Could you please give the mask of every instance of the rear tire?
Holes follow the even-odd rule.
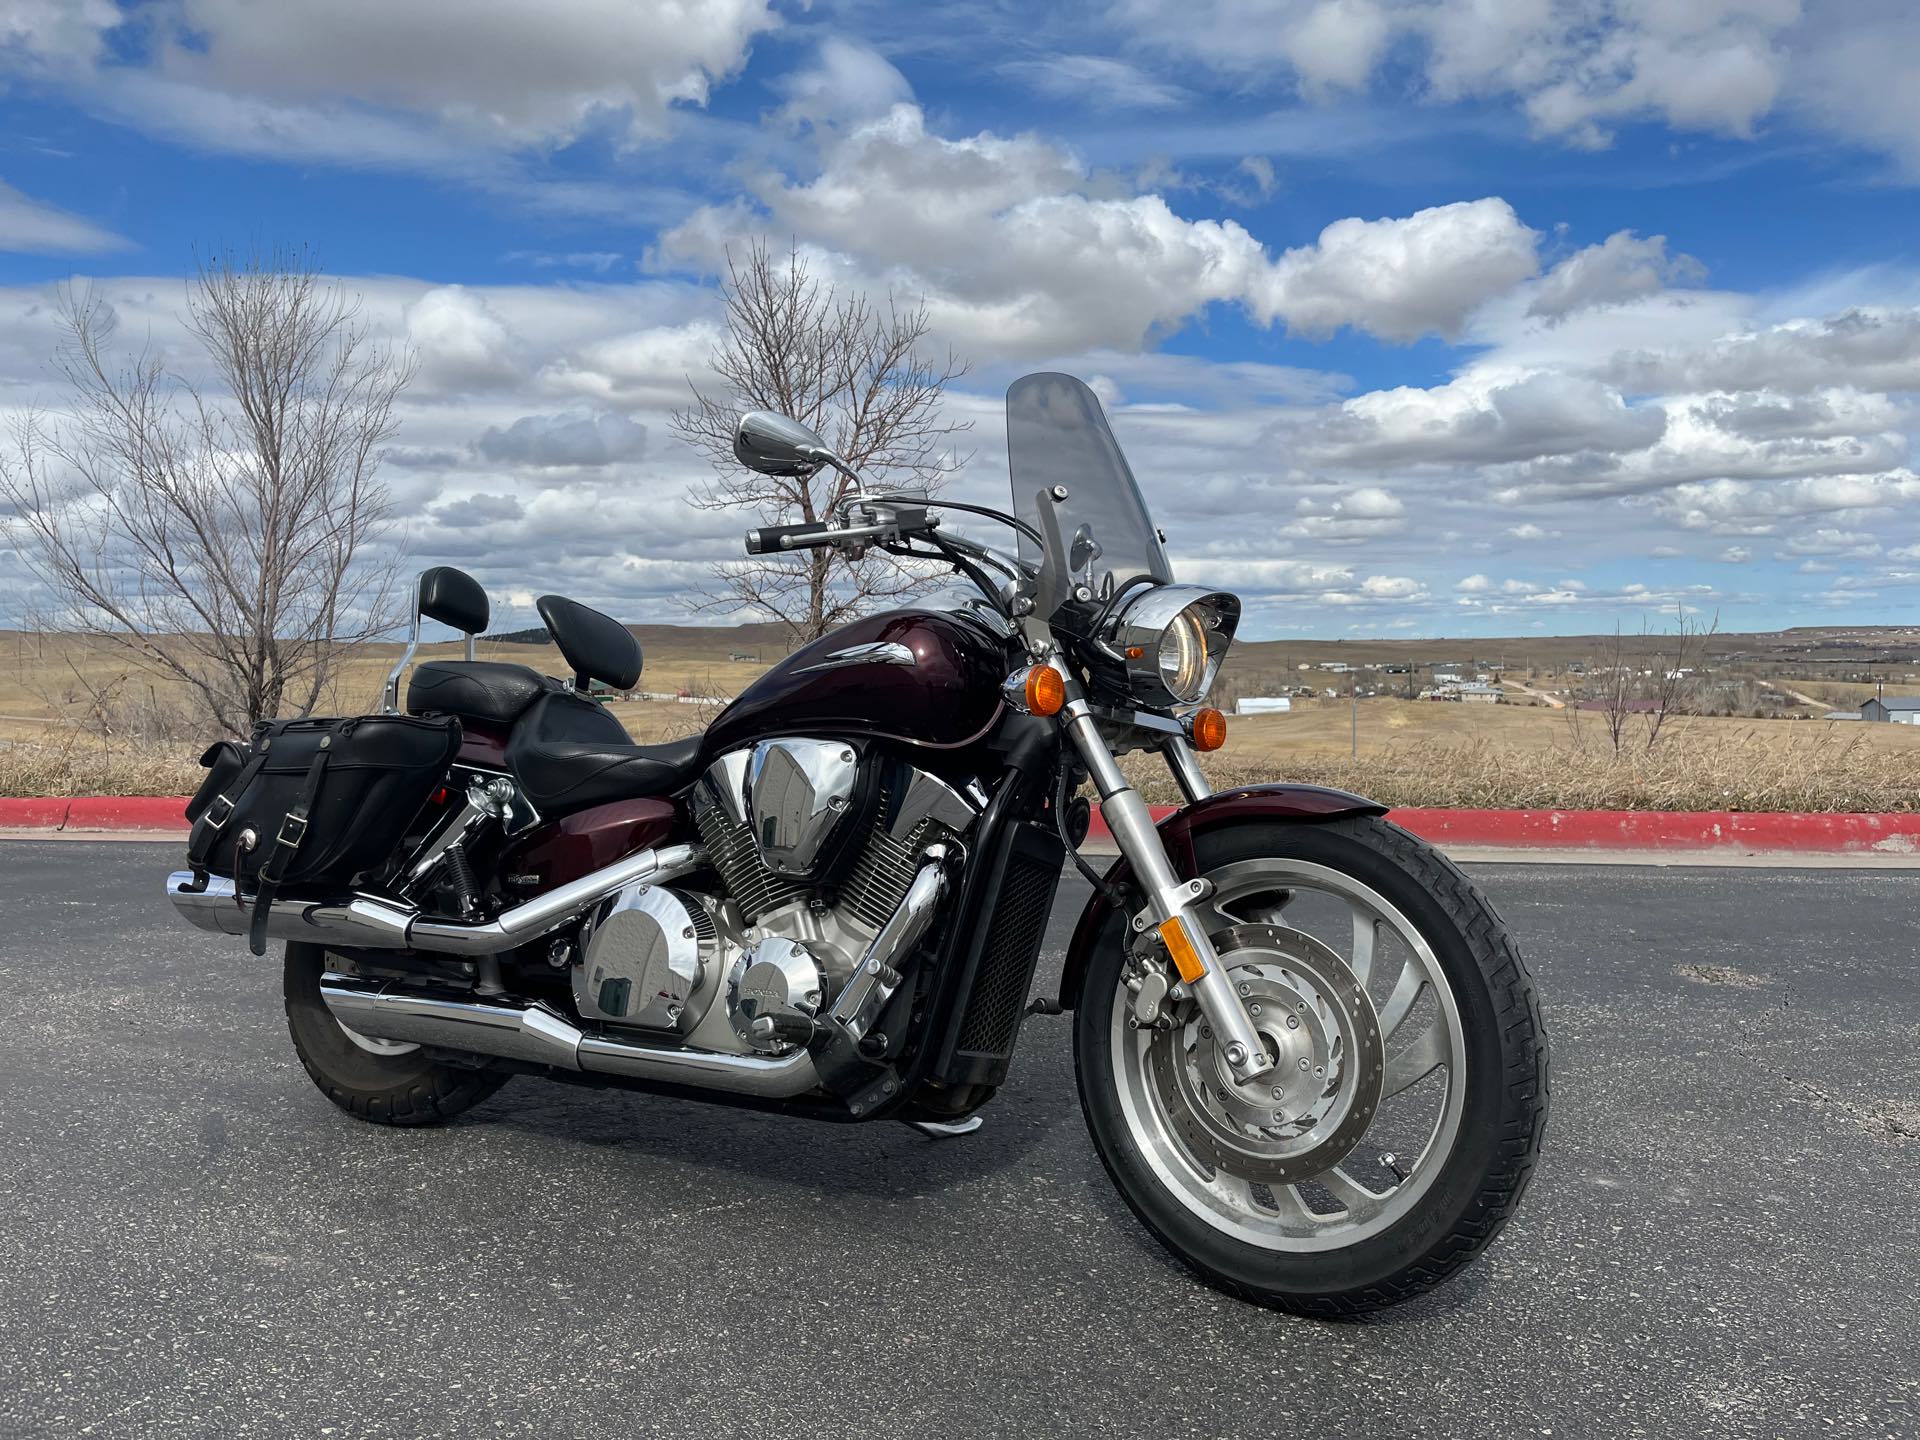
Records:
[[[366,1122],[393,1126],[423,1126],[445,1122],[491,1096],[511,1078],[510,1072],[450,1065],[433,1060],[419,1047],[386,1047],[383,1054],[349,1034],[326,1006],[318,990],[326,951],[315,945],[289,944],[286,951],[283,988],[286,1016],[295,1051],[312,1082],[339,1108]]]
[[[1406,1206],[1380,1205],[1377,1225],[1302,1239],[1272,1186],[1254,1208],[1223,1222],[1206,1214],[1207,1187],[1226,1179],[1229,1192],[1246,1181],[1223,1173],[1230,1160],[1181,1161],[1180,1122],[1143,1101],[1139,1075],[1155,1072],[1130,1058],[1180,1040],[1128,1029],[1127,945],[1117,916],[1090,957],[1075,1015],[1076,1066],[1083,1109],[1097,1150],[1126,1203],[1164,1246],[1211,1284],[1248,1302],[1327,1318],[1361,1314],[1401,1303],[1441,1283],[1486,1248],[1511,1216],[1535,1168],[1548,1107],[1548,1047],[1533,982],[1501,919],[1462,872],[1435,849],[1383,819],[1367,817],[1312,824],[1250,822],[1210,832],[1195,840],[1199,874],[1225,876],[1259,865],[1308,876],[1338,874],[1397,914],[1426,946],[1457,1007],[1460,1096],[1450,1143],[1418,1166],[1418,1188],[1402,1175]],[[1264,916],[1273,926],[1294,926],[1295,891]],[[1290,1211],[1309,1236],[1329,1216]],[[1291,1188],[1296,1201],[1317,1183],[1311,1176]]]

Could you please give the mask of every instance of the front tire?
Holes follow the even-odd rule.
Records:
[[[1250,822],[1202,834],[1194,843],[1200,874],[1212,882],[1208,926],[1277,1063],[1254,1087],[1239,1086],[1211,1050],[1211,1033],[1192,1000],[1163,1002],[1157,1025],[1136,1026],[1133,992],[1144,973],[1116,916],[1088,963],[1074,1022],[1081,1103],[1098,1153],[1129,1206],[1167,1248],[1217,1288],[1256,1303],[1319,1317],[1360,1314],[1397,1304],[1438,1285],[1483,1250],[1509,1219],[1535,1168],[1548,1106],[1548,1048],[1533,983],[1503,923],[1465,875],[1435,849],[1383,819],[1366,817],[1319,823]]]
[[[450,1065],[431,1059],[420,1047],[373,1040],[349,1031],[331,1014],[319,992],[320,979],[325,970],[325,950],[314,945],[288,944],[285,960],[283,990],[288,1027],[297,1055],[313,1083],[338,1107],[363,1121],[392,1126],[419,1126],[443,1123],[491,1096],[511,1078],[510,1072]]]

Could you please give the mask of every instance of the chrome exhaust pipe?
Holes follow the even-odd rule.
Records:
[[[769,1098],[790,1098],[817,1087],[819,1080],[810,1055],[801,1049],[780,1058],[652,1048],[587,1034],[564,1017],[540,1003],[520,1005],[441,998],[375,988],[349,977],[330,973],[322,976],[319,993],[339,1023],[369,1038],[407,1042],[552,1066],[560,1069],[616,1075]]]
[[[363,894],[325,903],[281,897],[269,911],[268,938],[363,949],[404,949],[480,957],[514,948],[570,922],[591,905],[630,884],[667,882],[704,864],[704,852],[695,845],[676,845],[640,852],[509,909],[491,921],[468,923],[424,918],[418,908]],[[230,935],[247,935],[252,917],[252,899],[239,893],[233,881],[211,876],[204,890],[191,890],[192,872],[176,871],[167,879],[167,896],[178,913],[201,930]]]

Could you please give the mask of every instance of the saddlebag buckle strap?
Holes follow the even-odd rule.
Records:
[[[303,782],[301,791],[283,819],[272,850],[261,867],[249,934],[250,950],[257,955],[264,954],[268,918],[273,900],[293,854],[300,848],[309,827],[309,815],[318,795],[331,753],[331,735],[323,735]]]
[[[201,817],[209,830],[218,831],[228,823],[237,808],[234,799],[223,793],[216,796]]]

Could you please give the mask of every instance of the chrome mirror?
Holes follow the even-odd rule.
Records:
[[[752,411],[742,415],[735,430],[734,455],[741,463],[759,473],[786,477],[807,475],[827,464],[844,471],[846,467],[817,434],[793,419],[770,411]]]

